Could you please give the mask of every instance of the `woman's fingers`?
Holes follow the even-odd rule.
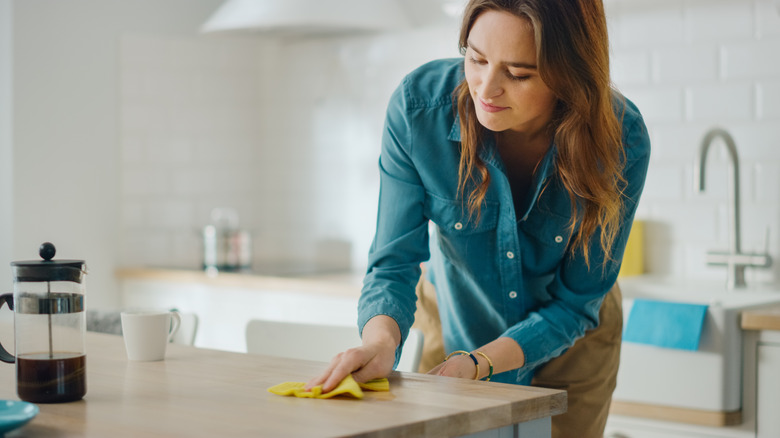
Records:
[[[427,372],[427,374],[436,375],[440,375],[439,372],[442,367],[443,367],[445,362],[442,362]]]
[[[324,372],[318,376],[312,379],[306,384],[305,389],[308,390],[316,386],[322,386],[323,393],[331,391],[345,378],[350,374],[361,369],[372,357],[365,347],[357,347],[338,354],[333,358]]]
[[[391,372],[395,357],[394,352],[383,352],[381,348],[374,346],[361,346],[339,353],[330,363],[324,372],[307,383],[304,389],[309,390],[313,387],[321,385],[323,393],[333,390],[343,379],[352,374],[356,381],[363,382],[377,378],[385,377]]]
[[[305,390],[309,390],[313,387],[321,385],[326,381],[340,361],[340,358],[343,353],[339,353],[338,355],[333,358],[326,369],[319,375],[309,380],[305,386]]]
[[[363,346],[348,349],[334,358],[324,372],[307,383],[305,389],[309,390],[315,386],[322,385],[323,392],[328,392],[332,390],[346,377],[350,374],[359,382],[364,382],[376,378],[385,377],[391,372],[395,359],[395,352],[401,341],[400,336],[400,330],[395,320],[386,315],[377,315],[369,320],[363,327],[362,334]]]
[[[334,360],[334,366],[330,373],[322,385],[323,392],[328,392],[332,390],[345,378],[350,374],[361,369],[370,359],[367,355],[364,347],[358,347],[346,351],[338,356],[338,360]]]
[[[395,354],[394,350],[389,352],[379,349],[373,352],[371,358],[359,369],[353,372],[353,376],[357,382],[365,382],[373,379],[385,377],[392,372],[392,368],[395,361]]]

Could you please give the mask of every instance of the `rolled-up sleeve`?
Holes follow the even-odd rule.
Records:
[[[647,130],[641,118],[638,114],[636,120],[624,130],[623,139],[626,152],[626,159],[623,174],[627,184],[624,191],[624,209],[619,231],[612,245],[611,258],[606,260],[600,246],[599,229],[589,241],[590,267],[586,264],[581,252],[576,250],[571,257],[565,257],[558,266],[551,281],[546,288],[551,299],[541,307],[529,313],[526,318],[507,329],[502,335],[514,339],[523,349],[526,360],[523,369],[532,369],[560,355],[588,330],[599,325],[598,317],[601,301],[614,284],[617,278],[626,244],[645,180],[650,157],[650,143]]]

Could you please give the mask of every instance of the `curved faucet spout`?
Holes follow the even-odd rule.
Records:
[[[700,146],[696,165],[694,169],[696,189],[700,192],[705,191],[705,180],[706,162],[709,150],[713,142],[716,138],[721,138],[725,145],[730,158],[731,166],[728,197],[730,201],[730,225],[729,240],[730,252],[734,254],[739,253],[741,249],[740,236],[740,205],[739,174],[739,160],[735,142],[730,134],[722,128],[714,128],[707,132]]]
[[[735,143],[731,135],[722,128],[713,128],[707,132],[700,146],[696,164],[694,168],[694,182],[696,190],[703,192],[705,188],[705,179],[706,161],[710,147],[716,138],[721,138],[726,146],[730,160],[731,168],[728,187],[730,225],[729,232],[729,254],[724,263],[728,266],[728,285],[729,289],[746,286],[744,275],[745,266],[738,257],[741,253],[740,230],[740,201],[739,178],[739,160]],[[711,263],[722,264],[712,259],[714,254],[708,254]]]

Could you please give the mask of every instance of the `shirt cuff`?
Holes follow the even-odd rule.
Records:
[[[393,366],[393,370],[397,367],[406,338],[408,337],[409,331],[413,322],[413,317],[404,316],[409,312],[404,312],[401,308],[393,303],[386,300],[382,300],[365,306],[359,306],[358,319],[358,326],[361,337],[365,324],[372,318],[379,315],[385,315],[395,320],[399,327],[401,335],[401,341],[398,346],[395,353],[395,360]]]

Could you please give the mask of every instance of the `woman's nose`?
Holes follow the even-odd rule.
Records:
[[[484,73],[482,80],[482,98],[494,98],[500,96],[503,92],[503,88],[501,78],[498,72],[492,69],[487,69]]]

